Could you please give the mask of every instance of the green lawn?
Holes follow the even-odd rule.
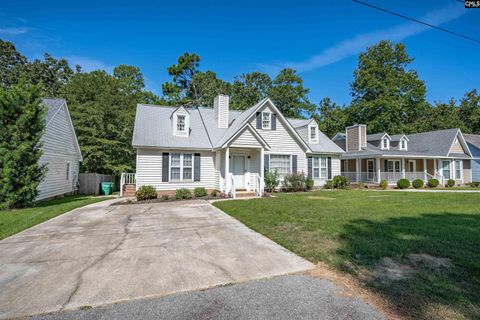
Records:
[[[39,203],[34,207],[30,208],[9,210],[4,210],[0,211],[0,240],[40,223],[71,210],[93,203],[108,199],[108,197],[80,196],[69,196]]]
[[[265,235],[283,246],[313,262],[322,261],[342,272],[346,272],[357,277],[364,287],[388,299],[398,311],[415,319],[450,318],[466,319],[480,318],[480,193],[425,193],[352,191],[322,191],[298,194],[280,194],[274,198],[216,202],[215,205],[253,229]],[[405,271],[402,278],[396,280],[385,276],[385,269],[380,266],[390,267],[391,261]],[[416,260],[410,254],[429,254]]]

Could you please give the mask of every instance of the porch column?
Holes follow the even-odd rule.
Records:
[[[376,158],[375,160],[376,166],[377,178],[376,176],[377,183],[380,183],[381,179],[381,177],[380,158]]]
[[[401,161],[402,167],[402,178],[404,179],[406,177],[405,172],[405,167],[406,159],[402,159]]]
[[[424,176],[424,181],[427,182],[427,160],[425,159],[423,159]]]
[[[263,146],[260,150],[260,175],[261,179],[259,189],[260,187],[261,193],[262,194],[263,194],[264,188],[264,149]]]
[[[361,169],[360,164],[361,166],[361,161],[358,157],[356,160],[356,182],[358,183],[360,181]]]
[[[434,175],[437,175],[438,174],[437,167],[437,159],[433,159],[434,165]]]
[[[227,147],[225,151],[225,193],[227,193],[227,195],[230,191],[230,186],[231,182],[229,176],[229,147]]]

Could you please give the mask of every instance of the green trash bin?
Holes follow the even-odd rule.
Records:
[[[109,195],[113,192],[113,188],[114,184],[113,182],[102,182],[101,185],[102,190],[105,195]]]

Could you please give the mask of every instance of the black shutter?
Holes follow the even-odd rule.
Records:
[[[261,112],[256,112],[256,127],[257,129],[261,129],[262,127],[262,125]]]
[[[271,117],[272,117],[271,120],[271,130],[276,130],[276,120],[277,116],[276,114],[272,114]]]
[[[308,177],[312,178],[313,176],[312,168],[313,166],[313,160],[311,156],[310,155],[307,159],[308,173]]]
[[[194,181],[200,181],[201,173],[201,156],[199,153],[195,153],[194,156]]]
[[[297,171],[297,155],[292,155],[292,173],[297,173],[298,169]]]
[[[387,172],[388,172],[388,160],[384,160],[384,171]]]
[[[264,172],[268,172],[270,168],[270,158],[268,154],[265,154],[264,157]]]
[[[168,182],[169,180],[169,153],[162,153],[162,182]]]
[[[328,177],[327,175],[328,179],[332,179],[331,161],[331,157],[328,157],[327,160],[328,160],[327,163]]]

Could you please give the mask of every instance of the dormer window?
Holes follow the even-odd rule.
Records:
[[[185,132],[186,130],[186,123],[185,119],[186,119],[185,115],[177,115],[177,132]]]
[[[406,139],[401,139],[400,142],[400,150],[407,150],[407,143]]]
[[[262,112],[262,129],[271,129],[271,113],[267,112]]]
[[[172,121],[172,127],[173,135],[175,136],[184,137],[188,137],[190,132],[190,115],[187,109],[182,106],[182,107],[177,108],[173,113],[171,117]]]
[[[318,129],[316,125],[310,125],[308,128],[308,135],[309,141],[310,143],[314,143],[318,142]]]
[[[384,138],[382,140],[382,149],[384,150],[388,150],[390,145],[389,140],[390,139]]]

